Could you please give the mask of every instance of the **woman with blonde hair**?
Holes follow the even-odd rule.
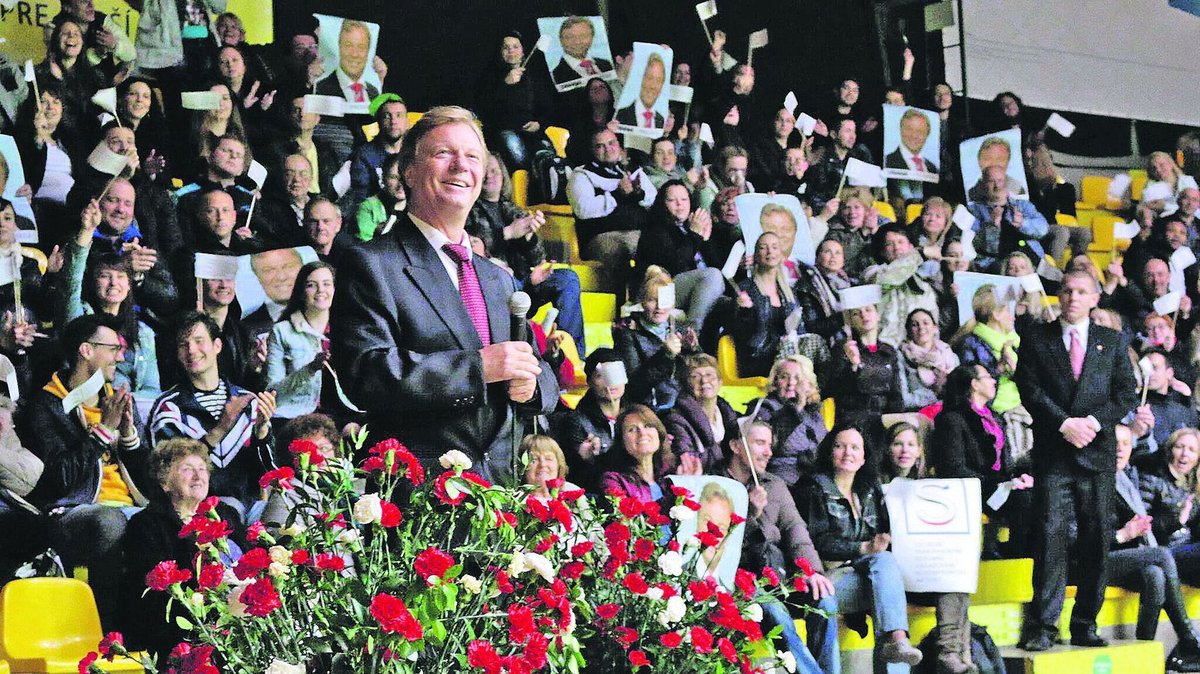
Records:
[[[794,354],[780,358],[774,363],[768,375],[767,396],[748,402],[746,414],[771,425],[773,438],[772,455],[768,465],[769,472],[783,480],[789,488],[810,471],[816,455],[816,448],[827,433],[821,409],[821,394],[812,361],[804,355]]]
[[[690,326],[678,324],[674,307],[663,307],[659,305],[660,290],[672,284],[672,276],[662,268],[652,265],[646,271],[644,279],[637,295],[640,304],[627,318],[613,327],[614,348],[624,362],[628,376],[625,401],[645,404],[656,410],[664,410],[673,407],[681,386],[675,376],[677,360],[682,352],[698,352],[696,334]]]
[[[1167,190],[1167,197],[1149,201],[1143,200],[1139,207],[1153,211],[1157,216],[1172,213],[1178,208],[1178,195],[1188,188],[1198,189],[1196,178],[1185,174],[1169,153],[1161,151],[1154,151],[1147,158],[1146,169],[1149,179],[1143,190],[1143,195],[1148,191],[1152,193],[1163,190],[1164,185]]]
[[[927,260],[942,260],[945,244],[951,240],[961,238],[961,232],[952,221],[954,207],[943,198],[934,196],[926,199],[923,205],[920,218],[910,225],[910,233],[917,246]]]
[[[738,371],[741,376],[763,376],[775,360],[780,341],[788,332],[785,326],[786,319],[796,310],[796,301],[783,266],[785,259],[780,236],[765,231],[755,244],[752,269],[749,277],[739,282],[738,305],[732,327],[732,334],[737,350]]]
[[[1173,432],[1157,453],[1161,458],[1140,473],[1138,487],[1146,508],[1146,514],[1152,518],[1152,531],[1158,544],[1169,548],[1176,561],[1180,577],[1185,583],[1194,585],[1200,582],[1200,524],[1200,509],[1196,508],[1198,491],[1197,467],[1200,462],[1200,430],[1193,428],[1182,428]]]

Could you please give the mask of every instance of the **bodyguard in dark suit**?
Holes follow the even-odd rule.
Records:
[[[553,372],[535,355],[530,343],[512,340],[507,301],[516,288],[512,277],[483,258],[471,254],[465,228],[467,216],[480,191],[487,153],[473,114],[462,108],[448,106],[433,109],[408,133],[399,165],[408,193],[408,210],[389,234],[348,250],[339,268],[338,289],[331,322],[333,358],[351,400],[367,412],[374,440],[397,437],[430,469],[448,449],[462,450],[494,478],[508,477],[513,438],[512,412],[527,417],[552,411],[559,393]]]
[[[1021,646],[1031,651],[1051,648],[1064,601],[1067,578],[1068,528],[1073,517],[1078,523],[1077,553],[1080,559],[1077,598],[1070,622],[1072,645],[1102,646],[1107,644],[1096,632],[1096,615],[1103,601],[1107,580],[1105,560],[1114,534],[1111,520],[1103,515],[1112,511],[1116,462],[1115,426],[1137,403],[1136,386],[1124,339],[1115,331],[1089,322],[1089,313],[1099,299],[1099,286],[1089,274],[1074,272],[1065,276],[1059,294],[1062,317],[1057,322],[1036,326],[1023,337],[1022,354],[1015,377],[1023,402],[1033,418],[1034,518],[1041,526],[1034,543],[1034,597],[1028,608]]]

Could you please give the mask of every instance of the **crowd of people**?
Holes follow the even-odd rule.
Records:
[[[756,95],[755,68],[728,55],[719,30],[705,59],[674,63],[670,83],[694,88],[693,106],[674,109],[647,153],[622,140],[614,106],[632,57],[617,55],[608,79],[563,58],[586,85],[558,93],[549,73],[526,67],[533,40],[512,30],[479,82],[479,116],[455,106],[434,107],[412,126],[403,96],[389,91],[386,62],[365,57],[366,24],[343,21],[336,74],[322,79],[315,26],[267,46],[247,45],[241,18],[201,0],[187,13],[147,0],[138,33],[130,38],[88,0],[66,0],[47,31],[47,55],[17,103],[0,111],[0,132],[16,137],[26,183],[0,202],[0,264],[11,270],[1,290],[0,356],[8,397],[0,399],[0,575],[50,546],[68,567],[87,565],[103,621],[148,648],[170,647],[173,628],[146,618],[163,612],[140,592],[146,571],[163,558],[190,565],[194,549],[173,535],[212,494],[238,532],[255,521],[278,527],[285,504],[263,497],[259,477],[286,461],[288,443],[304,438],[330,454],[365,425],[372,438],[396,437],[428,465],[450,448],[467,452],[490,478],[544,486],[563,476],[598,498],[615,491],[649,500],[671,495],[670,475],[721,475],[745,484],[749,497],[742,565],[791,573],[810,563],[809,591],[790,597],[837,615],[872,614],[878,671],[906,671],[923,659],[908,635],[907,598],[892,546],[884,491],[895,478],[979,478],[984,496],[1010,491],[988,514],[983,557],[1034,557],[1034,593],[1021,642],[1030,651],[1053,646],[1067,582],[1078,584],[1070,642],[1100,647],[1096,618],[1107,583],[1141,591],[1136,637],[1153,640],[1164,608],[1178,637],[1170,668],[1200,672],[1200,642],[1180,594],[1180,583],[1200,583],[1200,444],[1194,304],[1200,297],[1195,265],[1179,268],[1179,249],[1200,253],[1200,189],[1170,154],[1150,154],[1146,171],[1164,198],[1119,204],[1141,227],[1123,258],[1099,267],[1087,254],[1087,230],[1057,224],[1076,209],[1073,188],[1058,176],[1042,130],[1028,126],[1016,94],[997,96],[995,119],[969,129],[947,83],[919,98],[911,89],[912,54],[905,51],[905,78],[880,101],[864,101],[853,78],[807,107],[818,120],[809,136],[797,129],[796,110]],[[586,344],[579,274],[551,259],[540,234],[547,216],[518,207],[511,172],[522,168],[541,186],[551,124],[568,129],[569,180],[557,190],[573,212],[578,249],[619,301],[610,344]],[[884,103],[927,107],[940,117],[941,156],[925,165],[938,182],[891,181],[886,191],[843,186],[847,162],[884,157],[879,118]],[[1030,188],[1019,196],[1003,167],[984,167],[978,186],[964,188],[956,149],[964,138],[1018,127],[1023,147],[983,148],[1022,154]],[[809,614],[806,645],[785,605],[768,609],[804,672],[840,672],[836,619]],[[937,594],[937,672],[972,673],[968,594]],[[743,236],[736,201],[752,192],[794,196],[807,218],[767,205],[759,235],[729,276],[722,271]],[[715,352],[726,335],[734,341],[739,375],[766,377],[766,389],[742,411],[725,400]],[[236,275],[200,271],[199,259],[248,255],[267,300],[243,316]],[[545,324],[510,317],[508,301],[519,290],[556,312]],[[315,92],[366,104],[367,114],[320,115],[304,97]],[[965,299],[954,278],[962,270],[1022,279],[1022,284],[984,284]],[[22,207],[27,203],[37,223],[37,247],[18,244]],[[567,19],[561,39],[590,42],[591,21]],[[98,147],[128,160],[115,177],[93,163]],[[211,110],[183,107],[185,92],[210,92]],[[587,388],[573,408],[564,400],[582,366]],[[116,108],[106,115],[92,97],[115,86]],[[790,256],[797,241],[812,240],[813,265]],[[990,531],[1000,522],[1011,530],[1003,543]],[[261,186],[249,174],[256,163],[267,169]],[[368,68],[384,85],[366,86]]]

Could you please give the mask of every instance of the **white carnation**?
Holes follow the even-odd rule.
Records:
[[[763,609],[761,605],[757,604],[750,604],[744,611],[746,617],[753,622],[761,622],[763,619]]]
[[[294,665],[278,659],[274,659],[268,668],[266,669],[265,674],[306,674],[306,667],[302,664]]]
[[[246,585],[235,585],[231,590],[227,598],[227,605],[230,615],[234,617],[245,617],[247,606],[242,602],[240,598],[245,589]]]
[[[271,577],[278,578],[287,577],[290,573],[290,568],[288,565],[277,562],[271,562],[268,568],[268,572]]]
[[[540,575],[546,582],[551,583],[555,580],[556,572],[550,561],[542,554],[525,552],[524,559],[526,565]]]
[[[473,464],[469,457],[459,450],[451,450],[439,457],[439,463],[443,469],[449,470],[454,469],[467,470],[471,468]]]
[[[518,551],[513,554],[507,573],[512,577],[517,577],[531,569],[526,563],[525,553]]]
[[[474,576],[466,574],[460,578],[460,582],[467,591],[473,594],[479,594],[482,589],[482,582]]]
[[[280,530],[280,535],[294,538],[305,531],[304,525],[300,522],[298,517],[293,523]]]
[[[701,542],[697,536],[691,535],[684,543],[684,548],[698,548],[702,546]]]
[[[677,576],[681,574],[683,570],[683,558],[681,554],[675,551],[669,550],[658,557],[658,565],[663,572],[669,576]]]
[[[696,511],[693,510],[685,505],[674,505],[669,511],[670,516],[679,522],[685,522],[690,521],[696,518]]]
[[[683,618],[686,611],[686,604],[682,597],[676,595],[669,598],[663,611],[659,612],[658,621],[664,626],[668,626],[679,621]]]
[[[784,650],[778,654],[779,659],[788,673],[794,673],[796,670],[796,661],[794,656],[790,651]]]
[[[379,522],[382,517],[382,503],[380,497],[375,494],[368,494],[361,497],[353,506],[353,516],[355,521],[360,524],[365,525]]]
[[[275,545],[268,548],[269,556],[272,562],[287,565],[291,563],[291,554],[289,550],[279,545]]]
[[[360,538],[359,532],[356,529],[348,528],[343,530],[337,535],[336,540],[341,543],[348,545],[352,547],[359,542]]]
[[[654,601],[658,601],[662,599],[664,594],[662,589],[656,586],[653,586],[648,589],[644,595],[648,598]]]

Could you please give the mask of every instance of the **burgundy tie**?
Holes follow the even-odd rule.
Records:
[[[580,67],[582,67],[588,75],[592,75],[596,74],[596,70],[591,59],[584,59],[580,61]]]
[[[653,111],[649,110],[645,110],[643,114],[645,121],[645,127],[650,129],[653,125],[652,123],[653,119]]]
[[[1069,332],[1070,343],[1069,348],[1069,356],[1073,375],[1076,380],[1080,378],[1082,371],[1084,359],[1084,349],[1079,339],[1078,332],[1072,328]]]
[[[465,246],[447,243],[442,248],[456,264],[459,283],[459,291],[466,309],[479,335],[483,345],[487,346],[491,344],[491,338],[486,305],[478,278],[471,262],[471,251]]]
[[[360,83],[356,82],[351,85],[351,88],[354,92],[356,97],[354,101],[360,103],[365,102],[364,91],[364,86]]]

